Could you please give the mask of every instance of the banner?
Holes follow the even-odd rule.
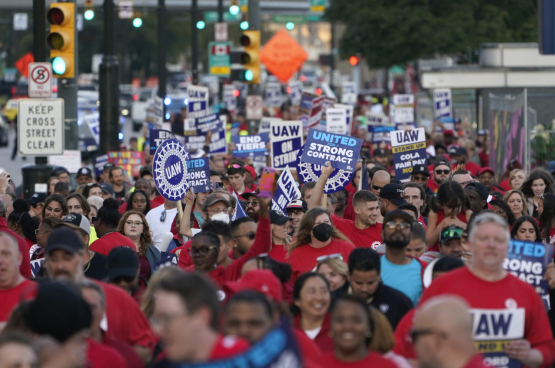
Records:
[[[391,142],[394,161],[395,172],[396,180],[403,182],[409,181],[414,165],[427,165],[426,141],[424,128],[418,128],[413,130],[399,130],[391,132]]]
[[[363,140],[343,135],[328,133],[310,129],[308,133],[306,144],[306,148],[301,158],[301,162],[306,162],[325,166],[327,161],[330,161],[333,167],[349,171],[355,171],[355,166],[358,159]]]
[[[435,118],[448,117],[452,117],[452,104],[451,89],[434,89],[434,114]]]
[[[189,182],[188,185],[192,189],[194,193],[207,192],[211,191],[210,184],[210,176],[209,157],[202,157],[200,158],[191,159],[187,161],[187,178]]]
[[[227,125],[226,120],[226,115],[221,115],[218,123],[216,123],[209,143],[209,150],[208,155],[216,155],[227,154],[226,126]]]
[[[265,97],[266,102],[267,106],[274,107],[280,107],[281,105],[281,84],[278,82],[267,82],[266,86]]]
[[[232,157],[242,157],[265,156],[269,154],[266,146],[269,141],[269,133],[263,133],[258,135],[238,136],[231,136],[231,142],[235,144],[235,148],[232,152]]]
[[[175,138],[174,134],[169,131],[160,129],[150,129],[149,132],[150,154],[150,155],[154,155],[154,154],[156,150],[161,144],[163,142],[168,139],[175,139]]]
[[[235,86],[233,85],[224,85],[223,96],[225,107],[231,114],[235,114],[237,107],[237,99],[235,95],[234,96],[235,90]]]
[[[301,102],[302,93],[303,87],[303,85],[301,81],[293,81],[289,83],[289,93],[291,101],[292,106],[299,106]]]
[[[347,124],[347,120],[346,109],[328,108],[326,110],[326,128],[328,133],[339,134],[344,135],[348,135]]]
[[[282,169],[291,166],[295,166],[299,160],[299,151],[303,144],[303,136],[302,121],[280,121],[271,121],[270,139],[271,145],[271,151],[272,167],[276,169]]]
[[[342,85],[342,93],[341,102],[345,104],[354,105],[356,104],[357,100],[357,95],[356,86],[355,82],[343,82]]]
[[[144,156],[144,152],[126,151],[109,151],[108,154],[108,162],[120,167],[123,169],[125,175],[129,177],[140,177],[140,168],[146,164]]]
[[[210,131],[214,131],[217,125],[220,121],[219,114],[215,113],[201,117],[195,119],[195,125],[197,129],[197,136],[205,136]]]
[[[294,200],[301,198],[301,193],[290,171],[289,166],[286,167],[279,177],[276,190],[272,199],[272,209],[277,211],[283,215],[286,215],[286,208],[289,203]]]
[[[187,118],[196,118],[205,116],[208,112],[209,92],[208,87],[203,87],[192,85],[187,85],[188,107],[188,111]]]

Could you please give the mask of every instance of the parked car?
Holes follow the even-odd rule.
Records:
[[[6,104],[2,110],[2,115],[6,118],[8,122],[14,122],[18,112],[18,99],[9,99]]]

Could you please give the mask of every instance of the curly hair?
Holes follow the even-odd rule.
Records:
[[[514,194],[516,194],[520,196],[522,203],[522,215],[528,215],[528,211],[526,198],[522,192],[519,190],[514,189],[507,191],[504,196],[503,199],[508,205],[509,203],[509,198]]]
[[[153,243],[149,226],[144,215],[138,211],[128,211],[123,214],[120,220],[116,231],[125,236],[124,229],[125,223],[130,215],[136,215],[140,217],[143,224],[143,231],[140,236],[140,245],[137,250],[137,254],[140,258],[145,255],[147,250],[147,244],[151,244]]]
[[[45,211],[50,202],[58,202],[62,209],[62,213],[64,217],[68,212],[68,208],[66,198],[60,194],[56,193],[55,193],[51,195],[45,200],[42,212],[42,219],[46,218]]]

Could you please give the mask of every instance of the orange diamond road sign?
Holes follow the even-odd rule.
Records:
[[[306,52],[286,31],[282,29],[275,34],[266,44],[260,53],[260,61],[266,66],[268,70],[278,78],[281,82],[285,83],[297,72],[309,56]]]

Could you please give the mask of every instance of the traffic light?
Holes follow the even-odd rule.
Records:
[[[349,62],[351,66],[355,66],[358,65],[359,61],[359,57],[355,56],[351,56],[349,59]]]
[[[46,41],[48,47],[51,51],[49,60],[52,64],[53,76],[60,78],[75,78],[75,3],[52,3],[46,14],[47,20],[51,27]]]
[[[235,80],[250,84],[260,84],[260,60],[259,56],[260,48],[260,31],[248,30],[250,31],[244,31],[240,39],[240,43],[243,47],[243,51],[235,51],[231,53],[231,64],[241,64],[243,68],[237,69],[231,69],[231,80]]]
[[[237,15],[240,11],[239,0],[231,0],[230,4],[229,11],[232,15]]]

